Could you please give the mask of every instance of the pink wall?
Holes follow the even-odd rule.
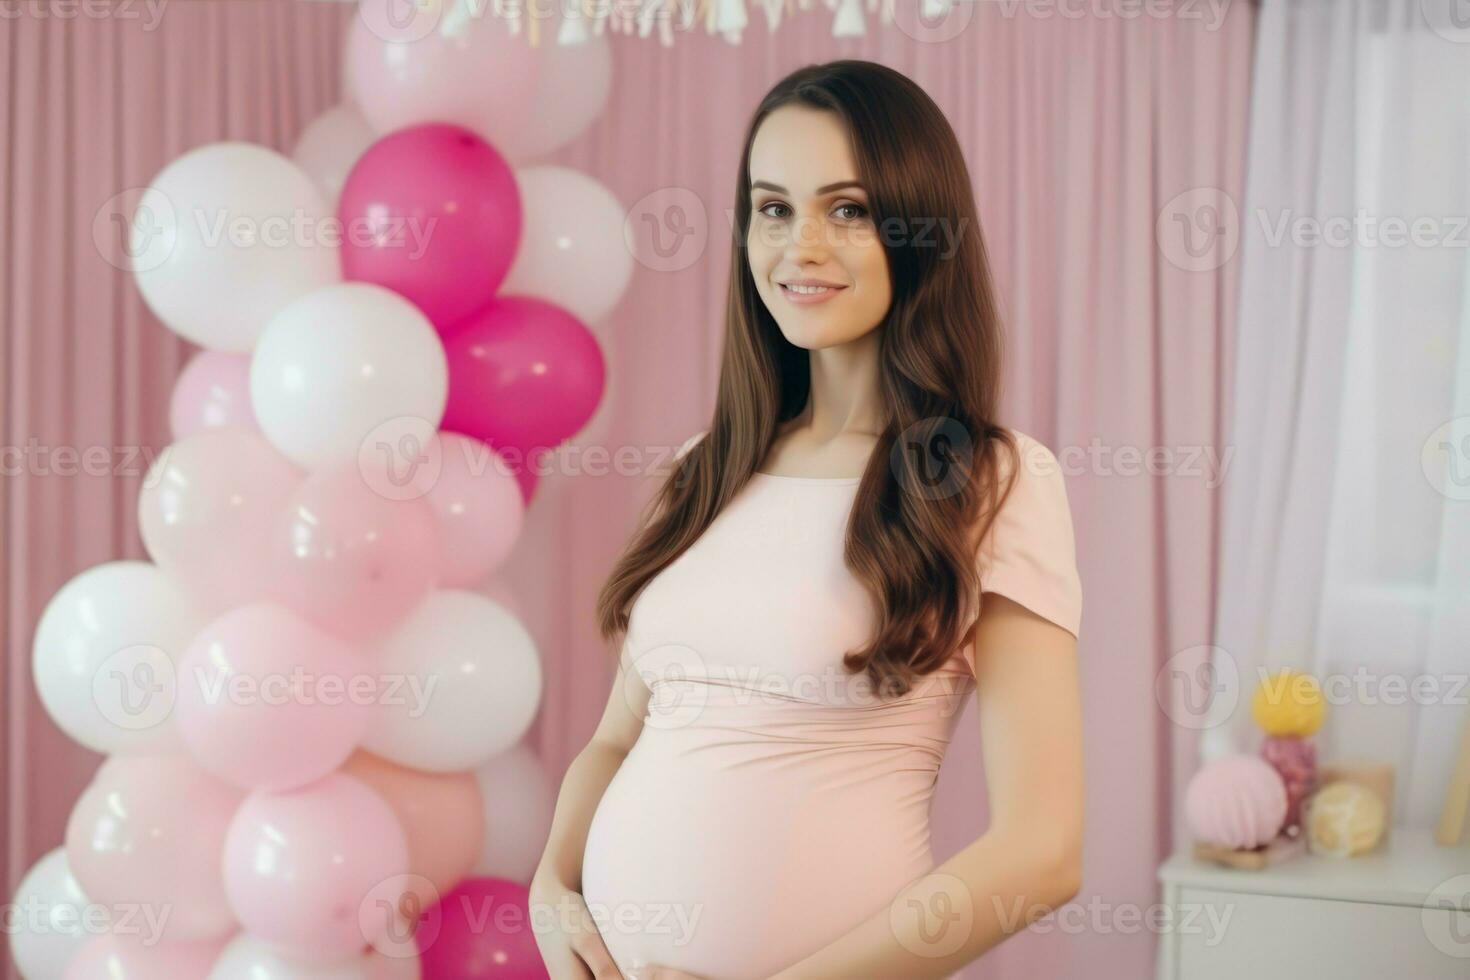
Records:
[[[950,117],[967,151],[996,273],[1009,309],[1011,360],[1004,419],[1059,451],[1097,439],[1111,449],[1219,444],[1226,405],[1235,262],[1208,273],[1177,269],[1155,245],[1155,219],[1162,204],[1189,188],[1240,186],[1252,13],[1237,2],[1222,26],[1188,18],[1038,18],[1013,5],[975,4],[973,21],[944,43],[925,43],[872,23],[867,39],[833,41],[825,13],[802,16],[771,38],[755,22],[741,48],[694,33],[670,48],[618,36],[616,85],[605,117],[554,160],[595,175],[629,205],[658,188],[687,188],[702,204],[710,233],[706,252],[681,272],[640,269],[609,327],[608,445],[675,446],[703,424],[712,405],[729,246],[726,233],[742,126],[762,93],[793,66],[838,57],[864,57],[900,68],[925,86]],[[338,39],[347,6],[229,1],[167,5],[157,29],[123,19],[0,18],[0,62],[9,76],[0,103],[0,300],[4,446],[106,447],[108,468],[94,475],[57,475],[57,454],[43,449],[0,482],[0,605],[4,642],[0,879],[8,895],[32,861],[60,842],[68,810],[99,759],[62,736],[41,709],[28,675],[32,629],[48,598],[74,574],[110,558],[143,557],[133,510],[147,457],[167,445],[166,407],[172,378],[193,349],[157,324],[92,239],[93,219],[119,191],[144,185],[171,158],[206,141],[243,138],[287,151],[306,122],[338,99]],[[1068,475],[1086,598],[1081,649],[1087,707],[1089,839],[1081,903],[1153,903],[1153,868],[1169,846],[1169,796],[1193,750],[1187,734],[1166,724],[1153,699],[1153,676],[1173,651],[1209,641],[1217,497],[1198,477],[1127,477],[1097,467]],[[591,602],[650,485],[614,476],[544,482],[507,575],[544,653],[548,686],[532,740],[557,775],[591,733],[606,697],[610,660],[592,625]],[[1152,968],[1152,935],[1091,928],[1016,937],[966,974],[976,977],[1142,977]],[[977,719],[960,725],[936,801],[936,853],[944,857],[985,826]]]

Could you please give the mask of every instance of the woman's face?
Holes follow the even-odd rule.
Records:
[[[771,113],[761,124],[752,143],[750,165],[752,214],[746,242],[751,272],[758,291],[788,342],[813,351],[851,341],[871,331],[886,316],[892,297],[887,258],[870,212],[867,192],[859,185],[843,121],[833,113],[788,105]],[[821,281],[832,288],[803,295],[781,284],[802,280]]]

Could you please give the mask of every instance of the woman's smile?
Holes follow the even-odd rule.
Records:
[[[802,306],[814,305],[826,302],[846,288],[845,286],[796,286],[783,283],[779,283],[781,294],[792,304]]]

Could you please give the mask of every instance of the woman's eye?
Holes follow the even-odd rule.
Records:
[[[835,211],[839,212],[848,211],[854,212],[847,216],[847,220],[857,220],[865,217],[868,213],[866,208],[859,204],[849,202],[838,206]],[[786,217],[786,214],[773,214],[768,211],[769,208],[782,208],[789,212],[788,206],[780,202],[771,202],[758,209],[760,213],[772,218]]]

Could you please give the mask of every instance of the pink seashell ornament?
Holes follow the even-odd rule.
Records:
[[[1274,767],[1258,755],[1234,754],[1218,759],[1199,770],[1191,780],[1186,793],[1185,814],[1189,828],[1195,839],[1235,849],[1251,849],[1270,842],[1281,830],[1287,813],[1288,799],[1285,783]]]

